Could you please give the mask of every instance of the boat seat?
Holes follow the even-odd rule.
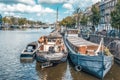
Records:
[[[27,52],[33,52],[33,49],[27,49]]]

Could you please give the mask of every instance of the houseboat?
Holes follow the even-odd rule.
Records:
[[[80,37],[78,37],[78,30],[74,29],[71,29],[67,30],[67,31],[64,38],[66,46],[68,49],[68,54],[71,61],[75,67],[75,68],[77,71],[81,71],[81,70],[86,72],[99,78],[103,79],[104,77],[111,68],[113,64],[113,55],[109,52],[108,48],[106,48],[103,44],[103,38],[100,43],[101,44],[96,44],[88,41]]]
[[[37,41],[41,44],[41,45],[38,50],[36,54],[36,58],[37,62],[41,62],[43,64],[41,66],[42,68],[54,65],[55,64],[62,62],[65,62],[67,59],[68,54],[67,51],[65,44],[64,46],[64,41],[62,37],[59,32],[55,31],[54,31],[51,33],[49,34],[51,35],[39,37],[41,38]]]

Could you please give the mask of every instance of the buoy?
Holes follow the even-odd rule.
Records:
[[[77,71],[81,71],[82,69],[82,67],[80,66],[75,66],[75,70]]]

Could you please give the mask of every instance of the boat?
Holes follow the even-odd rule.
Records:
[[[41,38],[37,41],[41,44],[41,45],[38,50],[36,54],[36,61],[42,63],[41,67],[43,68],[45,67],[54,66],[52,65],[57,64],[61,62],[65,62],[67,59],[67,57],[68,55],[66,46],[64,45],[64,41],[62,37],[59,33],[60,32],[54,31],[51,33],[49,34],[51,35],[39,37]]]
[[[78,37],[78,30],[74,29],[68,29],[64,37],[66,48],[67,46],[68,52],[68,56],[71,61],[75,67],[75,68],[77,71],[81,71],[81,70],[86,72],[97,77],[98,78],[103,79],[104,77],[111,68],[113,64],[113,59],[114,59],[112,54],[108,51],[110,50],[102,44],[103,42],[103,38],[100,43],[100,44],[93,43],[84,39],[80,37]]]
[[[39,47],[39,45],[37,41],[33,42],[32,42],[27,45],[25,49],[21,52],[20,59],[34,59],[35,55],[36,52]]]
[[[49,27],[45,26],[47,27],[43,27],[43,29],[47,29]]]

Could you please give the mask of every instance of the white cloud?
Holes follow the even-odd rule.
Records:
[[[85,8],[92,5],[93,4],[99,2],[97,1],[102,1],[100,0],[67,0],[66,2],[67,4],[71,4],[73,7],[74,8],[78,7],[83,8]]]
[[[62,3],[66,2],[66,0],[38,0],[39,3],[47,3],[51,4]]]
[[[35,4],[35,0],[18,0],[18,2],[25,3],[26,4],[30,4],[34,5]]]
[[[66,3],[62,5],[64,6],[63,7],[67,9],[73,9],[72,4]]]
[[[55,11],[54,10],[49,8],[45,8],[44,12],[49,13],[55,13]]]
[[[0,0],[0,3],[11,4],[15,4],[19,3],[31,5],[35,5],[35,3],[36,5],[35,0]]]
[[[41,14],[39,13],[37,13],[37,16],[41,16]]]
[[[56,12],[52,9],[47,7],[48,8],[45,8],[40,5],[27,5],[19,3],[19,4],[8,5],[1,3],[0,4],[0,11],[7,12],[14,12],[27,13],[52,13]]]

